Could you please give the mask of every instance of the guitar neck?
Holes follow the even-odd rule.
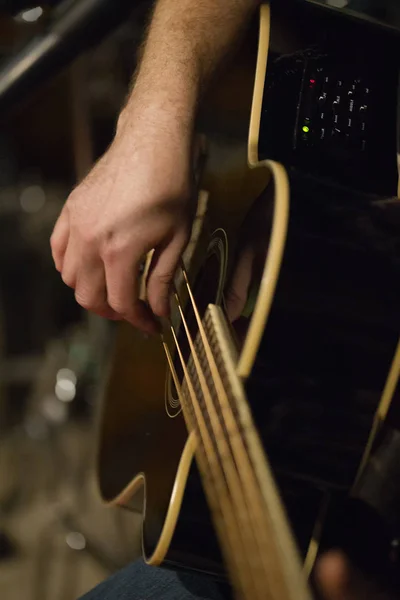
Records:
[[[181,354],[184,377],[184,382],[180,388],[178,377],[174,377],[188,429],[196,435],[196,455],[202,476],[203,483],[221,548],[238,597],[265,600],[309,600],[311,596],[306,584],[298,553],[276,485],[256,431],[241,382],[236,373],[235,354],[223,312],[218,306],[210,305],[203,320],[197,315],[199,329],[196,339],[192,340],[187,330],[191,356],[186,366]],[[197,309],[188,284],[189,293],[196,314]],[[188,327],[182,310],[183,328]],[[174,374],[173,361],[169,358],[171,368]],[[180,350],[178,341],[175,337],[179,355]]]

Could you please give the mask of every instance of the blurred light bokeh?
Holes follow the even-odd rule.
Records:
[[[80,53],[78,44],[74,53],[58,67],[56,63],[37,86],[33,77],[24,88],[24,94],[3,105],[4,75],[13,60],[14,76],[18,57],[37,40],[44,36],[57,18],[79,2],[47,2],[40,6],[28,1],[0,1],[0,597],[6,600],[74,600],[109,574],[138,555],[140,515],[129,516],[102,506],[98,497],[94,478],[95,427],[113,334],[112,324],[82,311],[75,302],[73,292],[63,284],[52,263],[49,240],[54,223],[70,191],[111,142],[117,115],[126,95],[146,12],[139,2],[128,18],[124,18],[91,47]],[[35,57],[27,51],[21,70]],[[110,2],[116,12],[122,3]]]

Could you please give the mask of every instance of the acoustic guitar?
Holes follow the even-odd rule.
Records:
[[[312,597],[307,580],[323,542],[324,522],[334,499],[353,495],[393,400],[400,370],[399,330],[400,276],[398,233],[386,216],[398,203],[342,183],[339,187],[296,166],[263,156],[263,129],[270,96],[276,109],[276,91],[288,89],[282,81],[300,76],[303,88],[306,68],[295,51],[278,57],[274,52],[272,35],[270,6],[263,4],[255,30],[252,26],[231,69],[217,79],[199,115],[199,129],[204,139],[196,216],[191,239],[175,279],[170,321],[163,323],[163,338],[148,338],[124,323],[118,326],[100,421],[98,464],[98,477],[101,496],[108,504],[143,512],[143,554],[147,564],[189,569],[223,579],[228,573],[238,597],[255,599],[300,600]],[[397,180],[384,181],[388,194],[396,195]],[[312,133],[313,124],[301,124],[301,135]],[[387,136],[387,145],[395,165],[396,150]],[[143,274],[144,288],[149,260]],[[290,62],[279,72],[284,60]]]

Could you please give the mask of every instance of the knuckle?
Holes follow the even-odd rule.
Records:
[[[55,257],[59,254],[60,250],[60,247],[57,241],[52,239],[50,241],[50,247],[53,254],[53,257]]]
[[[60,249],[60,245],[61,247],[59,236],[54,232],[53,232],[50,238],[50,246],[53,251],[57,253]]]
[[[93,227],[89,227],[81,226],[78,230],[78,236],[82,243],[87,246],[92,246],[96,245],[98,237],[96,232],[94,228]]]
[[[121,244],[119,244],[112,240],[109,240],[103,244],[100,251],[101,257],[105,262],[113,262],[117,259],[124,253],[125,247]]]
[[[172,281],[174,277],[175,271],[176,270],[171,270],[160,273],[158,273],[157,276],[158,283],[164,286],[168,286]]]
[[[111,245],[105,245],[101,248],[100,252],[100,256],[104,263],[113,263],[118,256],[118,254],[115,248],[110,246]]]

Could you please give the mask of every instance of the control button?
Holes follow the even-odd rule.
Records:
[[[353,98],[350,98],[349,102],[349,106],[348,108],[350,114],[351,112],[351,115],[354,111],[355,103]]]
[[[325,99],[326,101],[328,98],[328,96],[330,92],[330,88],[329,83],[325,83],[325,81],[321,86],[319,96]]]
[[[352,128],[353,124],[353,120],[350,116],[348,119],[347,126],[350,130]]]
[[[322,89],[322,93],[327,93],[330,87],[330,78],[329,76],[325,76],[323,79]]]
[[[361,102],[363,105],[367,105],[370,101],[371,95],[371,91],[369,87],[365,87],[361,96]]]
[[[361,151],[364,152],[366,151],[367,143],[367,141],[366,140],[362,140],[361,145]]]
[[[311,91],[311,92],[315,92],[317,82],[316,77],[314,75],[309,78],[309,82],[308,84]]]
[[[338,128],[336,127],[332,129],[331,137],[336,140],[340,138],[341,138],[342,134],[341,130]]]
[[[357,80],[355,80],[350,86],[348,93],[348,98],[351,99],[355,99],[358,94],[358,90],[359,86],[357,82]]]
[[[327,99],[327,93],[325,92],[323,92],[318,99],[318,104],[321,106],[323,106],[325,103]]]
[[[362,132],[365,132],[366,130],[366,122],[362,121],[364,122],[361,122],[360,127]]]
[[[368,107],[366,104],[362,104],[364,105],[361,105],[359,111],[361,115],[365,115],[367,113]]]
[[[326,130],[323,126],[323,129],[322,127],[320,131],[320,135],[319,137],[321,141],[324,141],[326,137]]]
[[[343,84],[342,82],[340,86],[340,81],[339,83],[338,81],[337,86],[334,92],[334,103],[338,103],[336,104],[339,105],[342,103],[342,94],[344,98],[345,92],[343,88]]]

